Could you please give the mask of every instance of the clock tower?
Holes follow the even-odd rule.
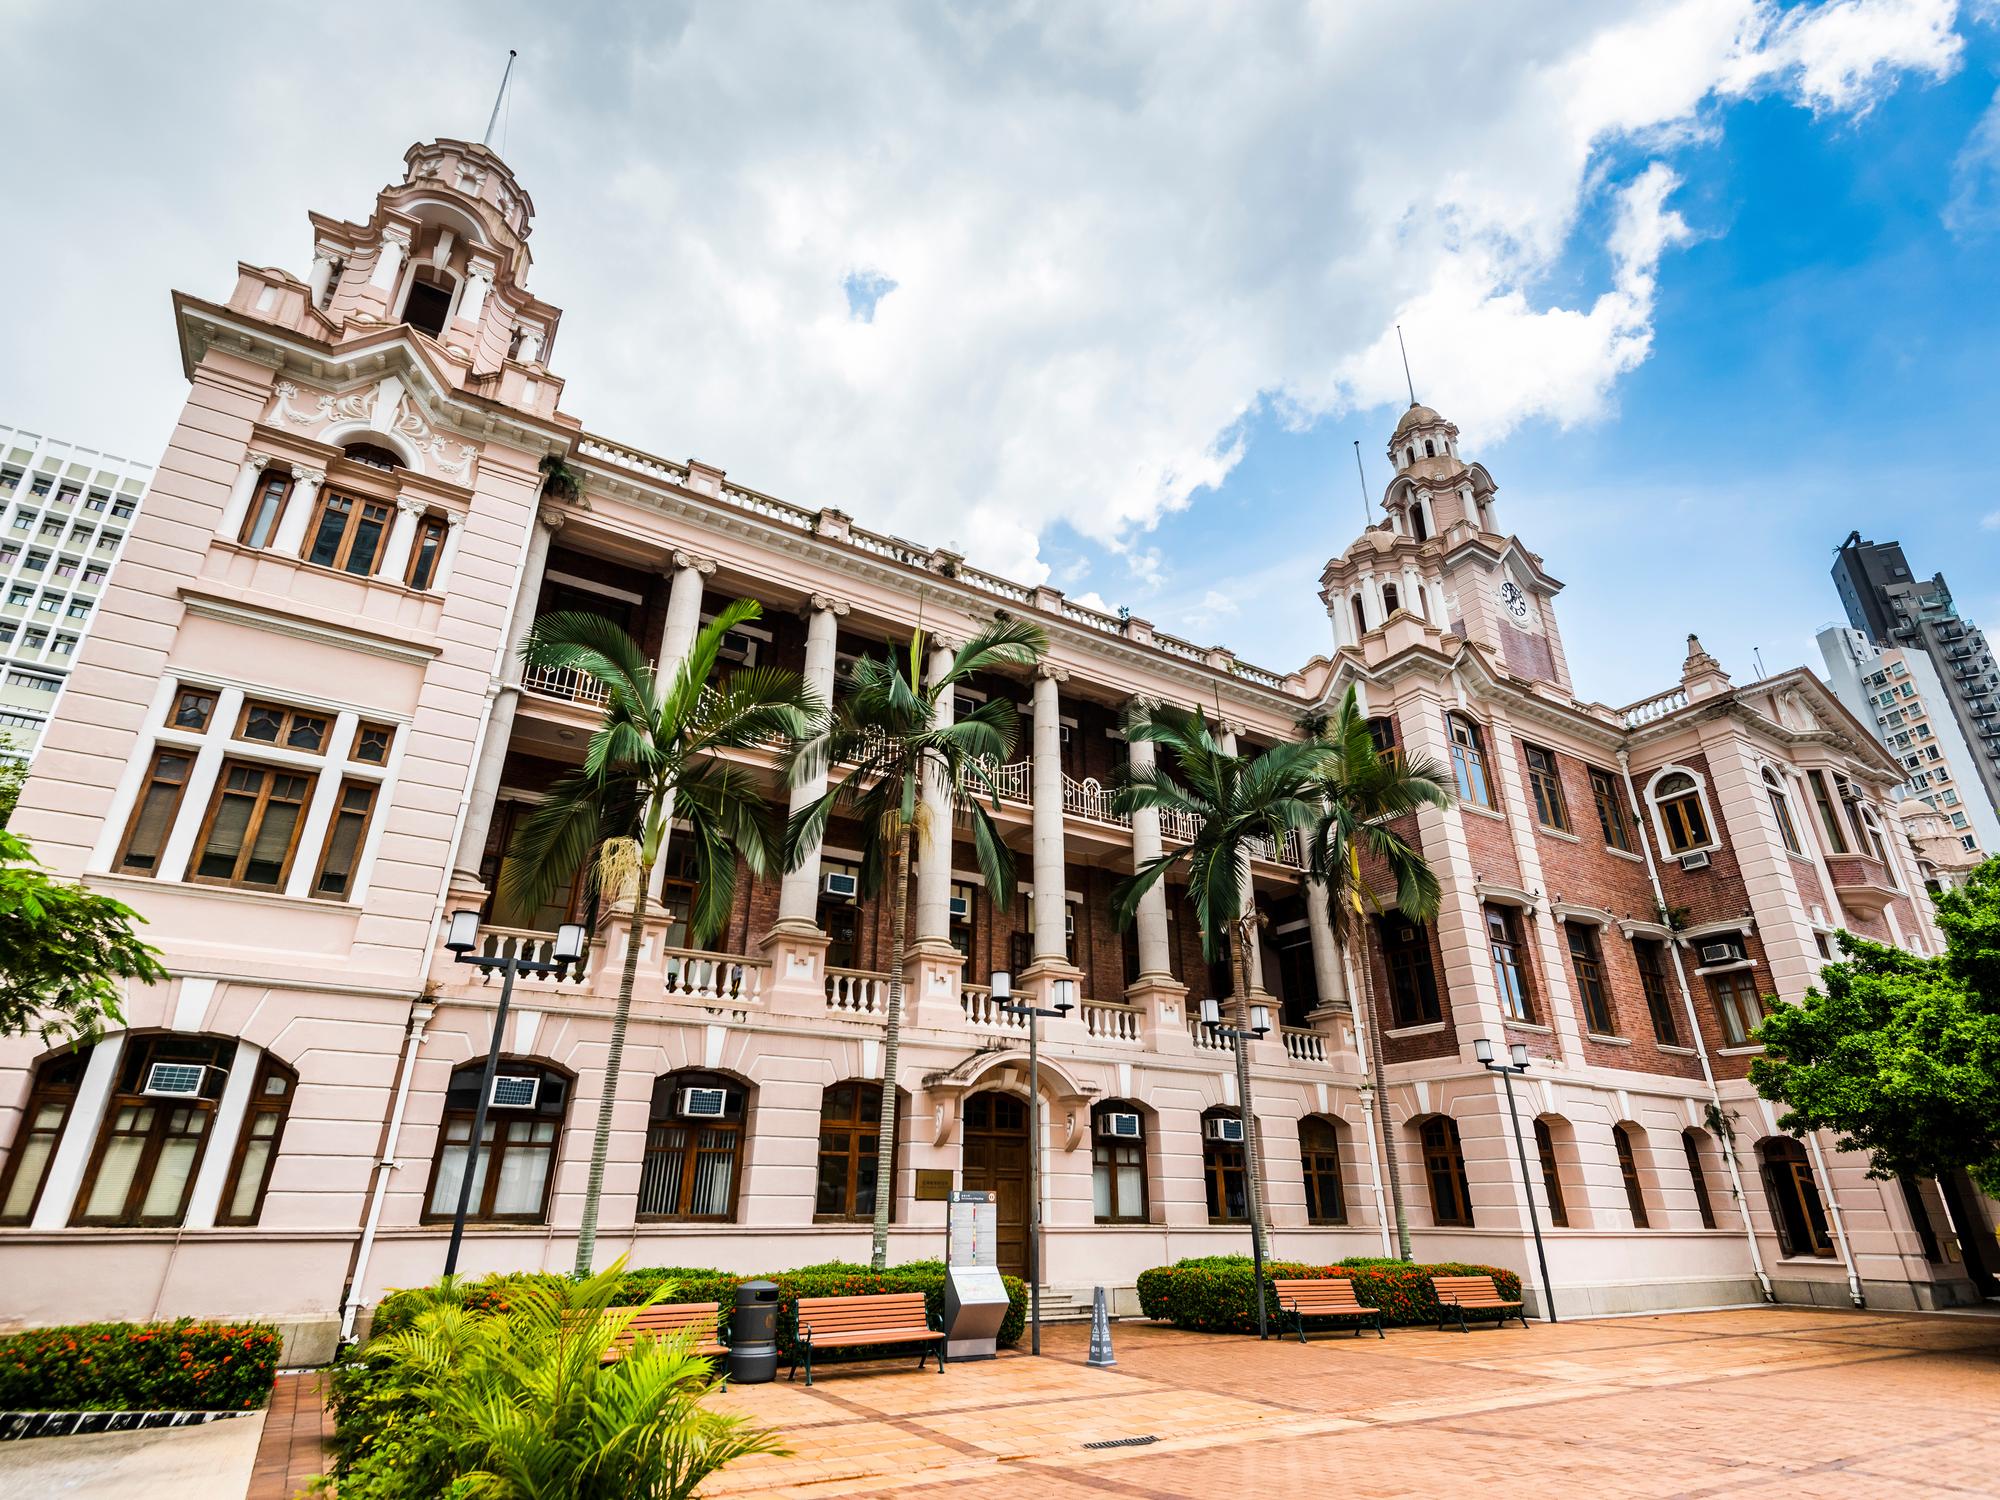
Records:
[[[1427,406],[1412,403],[1399,422],[1386,449],[1394,473],[1382,500],[1383,519],[1370,527],[1322,573],[1322,597],[1332,622],[1336,645],[1377,660],[1373,641],[1405,615],[1445,648],[1444,635],[1484,649],[1498,671],[1569,694],[1571,684],[1552,602],[1563,585],[1544,570],[1541,558],[1500,527],[1495,499],[1497,486],[1481,464],[1460,457],[1457,426]]]

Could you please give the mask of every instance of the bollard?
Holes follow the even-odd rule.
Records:
[[[1111,1367],[1117,1363],[1113,1354],[1106,1292],[1102,1286],[1097,1286],[1094,1292],[1092,1327],[1088,1365],[1098,1367]]]

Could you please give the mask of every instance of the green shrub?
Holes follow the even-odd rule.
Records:
[[[0,1338],[0,1410],[237,1410],[255,1408],[266,1402],[275,1378],[282,1339],[276,1329],[265,1325],[209,1324],[183,1321],[151,1324],[111,1323],[34,1329]]]
[[[1136,1281],[1144,1315],[1195,1331],[1245,1333],[1257,1330],[1252,1267],[1247,1257],[1203,1257],[1142,1271]],[[1381,1310],[1386,1324],[1436,1324],[1441,1313],[1429,1278],[1438,1275],[1492,1275],[1503,1297],[1520,1297],[1520,1276],[1504,1268],[1462,1263],[1415,1263],[1359,1257],[1333,1265],[1266,1262],[1266,1279],[1343,1278],[1352,1280],[1358,1302]],[[1275,1317],[1275,1300],[1266,1305]]]

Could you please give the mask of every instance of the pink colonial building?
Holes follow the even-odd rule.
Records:
[[[1525,1044],[1535,1061],[1517,1091],[1558,1306],[1566,1313],[1785,1299],[1928,1307],[1986,1291],[1984,1204],[1961,1184],[1874,1182],[1828,1141],[1792,1141],[1744,1081],[1764,997],[1799,998],[1842,927],[1927,953],[1939,946],[1916,864],[1892,814],[1903,771],[1805,670],[1736,686],[1692,638],[1681,682],[1628,709],[1574,699],[1544,562],[1504,529],[1491,480],[1436,412],[1413,406],[1396,429],[1383,516],[1323,571],[1334,649],[1283,675],[980,570],[959,559],[595,435],[560,408],[556,309],[528,291],[530,199],[490,150],[447,139],[410,150],[404,175],[359,222],[316,216],[309,273],[242,265],[224,300],[174,299],[190,395],[15,819],[47,863],[139,908],[175,977],[128,996],[129,1027],[80,1052],[0,1045],[0,1319],[23,1322],[177,1314],[259,1316],[293,1325],[292,1359],[323,1356],[342,1320],[439,1270],[498,991],[440,947],[447,912],[482,907],[486,944],[540,952],[583,897],[511,911],[493,897],[515,820],[579,754],[596,715],[586,683],[522,671],[518,648],[537,613],[588,607],[620,620],[671,664],[720,603],[755,596],[765,616],[730,640],[732,659],[794,668],[825,690],[851,654],[906,639],[919,615],[948,639],[1004,612],[1042,624],[1051,648],[1037,672],[979,682],[959,703],[1006,693],[1033,723],[1000,813],[1028,894],[998,911],[945,824],[921,852],[895,1173],[894,1258],[940,1254],[948,1185],[998,1192],[1005,1264],[1022,1260],[1029,1134],[1023,1037],[984,987],[990,972],[1075,981],[1081,1005],[1044,1042],[1047,1280],[1057,1298],[1185,1255],[1245,1249],[1244,1164],[1230,1058],[1189,1017],[1216,987],[1177,889],[1121,934],[1109,898],[1120,876],[1189,830],[1111,811],[1133,698],[1217,707],[1240,748],[1272,744],[1355,684],[1384,744],[1452,768],[1457,798],[1412,820],[1446,893],[1431,925],[1387,912],[1345,966],[1293,847],[1274,847],[1253,873],[1266,923],[1253,975],[1283,1021],[1251,1054],[1276,1253],[1315,1261],[1388,1249],[1386,1149],[1397,1153],[1418,1255],[1534,1268],[1523,1187],[1499,1082],[1473,1060],[1475,1040]],[[834,823],[817,857],[783,880],[747,882],[715,952],[686,947],[684,872],[663,868],[617,1108],[600,1259],[760,1270],[867,1254],[886,986],[886,912],[855,895],[856,830]],[[601,931],[580,974],[520,983],[504,1043],[511,1107],[494,1109],[466,1268],[569,1267],[624,935]],[[580,498],[545,496],[540,464],[554,454],[585,475]],[[746,755],[781,803],[789,795],[768,756]],[[1382,1048],[1387,1097],[1368,1087],[1371,1048]]]

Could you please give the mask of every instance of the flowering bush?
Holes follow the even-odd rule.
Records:
[[[1142,1272],[1136,1280],[1142,1310],[1146,1316],[1198,1332],[1256,1332],[1252,1265],[1247,1257],[1221,1256],[1187,1260]],[[1408,1263],[1359,1257],[1329,1266],[1266,1261],[1266,1279],[1350,1278],[1359,1303],[1380,1309],[1387,1324],[1436,1324],[1441,1313],[1429,1278],[1439,1275],[1491,1275],[1504,1298],[1517,1299],[1521,1295],[1519,1274],[1502,1268],[1464,1263]],[[1275,1314],[1274,1300],[1266,1305]]]
[[[112,1323],[36,1329],[0,1338],[0,1410],[211,1410],[256,1408],[266,1401],[275,1379],[281,1345],[280,1333],[270,1326],[180,1322],[151,1324]]]

